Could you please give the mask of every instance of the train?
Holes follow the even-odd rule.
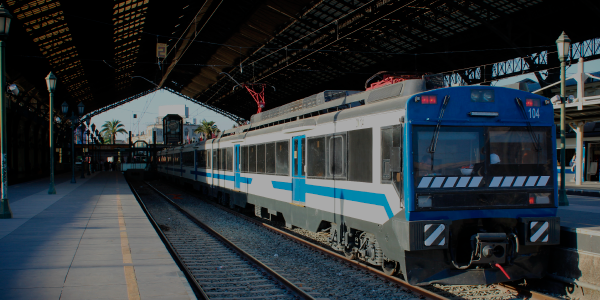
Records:
[[[331,248],[351,258],[379,267],[389,276],[400,272],[410,284],[489,284],[543,276],[546,271],[549,254],[548,247],[560,243],[560,220],[557,216],[556,133],[552,104],[549,99],[520,90],[490,86],[466,86],[444,87],[427,77],[398,77],[394,80],[371,85],[370,89],[359,91],[329,90],[253,115],[248,124],[220,132],[215,138],[165,149],[157,154],[157,170],[161,175],[192,186],[231,208],[248,210],[263,218],[277,217],[283,219],[287,228],[297,227],[327,235]]]

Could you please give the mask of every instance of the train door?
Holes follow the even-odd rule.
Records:
[[[240,173],[240,146],[241,145],[238,144],[234,145],[234,165],[235,189],[240,189],[240,180],[241,182]]]
[[[303,205],[305,204],[305,195],[304,191],[305,181],[305,168],[304,170],[305,162],[304,156],[305,150],[305,136],[303,135],[301,136],[297,136],[292,138],[292,203]]]

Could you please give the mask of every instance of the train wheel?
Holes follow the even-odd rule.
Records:
[[[395,275],[398,271],[398,267],[399,267],[398,263],[394,261],[384,261],[382,268],[383,271],[386,275],[391,276]]]
[[[346,258],[349,259],[353,260],[356,259],[356,253],[350,248],[345,248],[344,251],[343,251]]]

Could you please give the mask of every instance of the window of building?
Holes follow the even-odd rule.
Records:
[[[372,182],[372,161],[373,153],[372,128],[365,128],[367,129],[354,130],[348,132],[348,158],[347,162],[348,172],[348,181],[368,182]]]

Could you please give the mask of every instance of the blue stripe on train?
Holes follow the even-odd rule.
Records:
[[[294,199],[292,200],[304,202],[305,194],[313,194],[328,197],[342,199],[357,202],[381,206],[385,209],[386,213],[389,218],[393,218],[393,213],[387,199],[384,194],[372,193],[368,192],[344,189],[328,187],[306,184],[304,179],[300,179],[295,181],[298,185],[300,199]],[[273,188],[283,190],[292,191],[292,183],[284,182],[272,181]]]
[[[229,181],[235,181],[235,176],[210,173],[199,171],[194,171],[190,170],[190,173],[196,175],[204,177],[209,177],[226,180]],[[242,183],[251,184],[252,182],[252,178],[243,177],[239,177],[240,182]],[[238,175],[236,174],[236,176],[240,176]]]

